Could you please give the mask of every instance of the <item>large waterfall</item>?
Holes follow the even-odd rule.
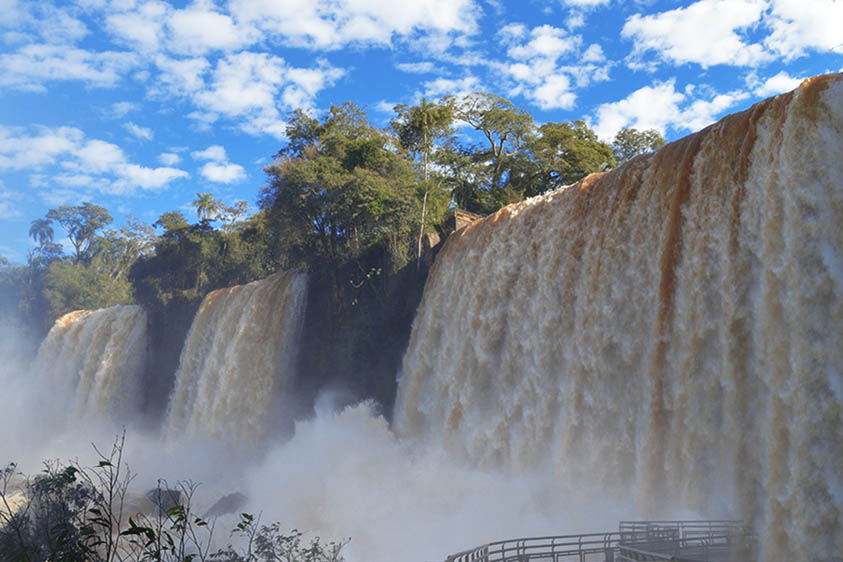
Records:
[[[138,411],[140,378],[143,372],[147,341],[147,317],[141,306],[118,306],[93,311],[81,310],[66,314],[58,319],[41,345],[31,369],[32,375],[41,380],[43,389],[42,399],[51,402],[42,406],[44,416],[70,416],[58,422],[96,418],[115,420],[128,420]]]
[[[258,444],[267,435],[271,418],[279,396],[291,380],[294,368],[306,288],[306,275],[294,272],[275,274],[263,280],[211,292],[204,299],[189,332],[182,351],[174,389],[170,402],[167,430],[172,435],[186,434],[215,438],[231,444]]]
[[[827,559],[843,549],[843,79],[838,75],[809,79],[796,91],[764,102],[608,173],[590,176],[577,184],[507,208],[451,236],[429,279],[404,362],[395,420],[399,434],[438,440],[453,454],[484,466],[502,466],[515,471],[550,460],[561,490],[593,485],[619,498],[633,498],[648,517],[683,508],[704,516],[744,517],[760,530],[763,560]]]

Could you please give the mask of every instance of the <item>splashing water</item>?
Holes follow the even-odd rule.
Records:
[[[305,300],[306,276],[299,273],[277,273],[263,280],[210,293],[204,299],[189,332],[182,352],[174,390],[171,398],[166,430],[172,435],[185,435],[203,436],[233,444],[260,444],[266,437],[278,397],[292,379]]]
[[[62,417],[57,423],[89,419],[126,420],[136,414],[139,406],[139,387],[146,355],[147,315],[140,306],[116,306],[94,311],[82,310],[69,313],[58,319],[41,345],[30,371],[41,383],[43,391],[38,394],[43,402],[40,406],[44,415]]]
[[[440,442],[452,455],[486,467],[506,467],[516,473],[551,458],[560,492],[588,486],[637,503],[645,515],[656,517],[672,506],[685,507],[707,517],[744,517],[758,525],[764,560],[826,559],[843,548],[843,213],[843,78],[833,75],[808,80],[795,92],[770,99],[609,173],[593,175],[575,185],[504,209],[453,235],[441,252],[427,284],[403,366],[395,422],[399,434]]]

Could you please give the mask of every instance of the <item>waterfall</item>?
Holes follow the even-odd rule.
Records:
[[[190,329],[182,351],[174,390],[170,401],[167,428],[168,434],[203,436],[233,444],[257,444],[266,436],[277,399],[292,379],[306,293],[306,276],[299,273],[277,273],[266,279],[209,293],[204,299]]]
[[[403,365],[394,424],[399,434],[440,441],[451,454],[480,465],[517,471],[550,460],[561,490],[592,486],[620,498],[632,497],[645,516],[656,517],[670,509],[690,509],[705,517],[743,517],[759,529],[763,560],[828,559],[843,548],[843,78],[832,75],[808,79],[796,91],[765,101],[610,172],[591,175],[579,183],[506,208],[450,236],[428,280]]]
[[[66,314],[58,319],[41,345],[31,368],[32,375],[41,381],[42,415],[62,418],[59,423],[84,419],[101,418],[115,421],[130,419],[139,407],[139,385],[143,370],[146,351],[147,321],[146,312],[139,306],[117,305],[106,309],[77,311]]]

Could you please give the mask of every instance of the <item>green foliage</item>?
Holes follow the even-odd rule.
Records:
[[[54,233],[50,220],[41,218],[39,218],[32,221],[29,231],[30,237],[37,241],[39,245],[38,250],[39,261],[42,258],[45,245],[53,243]]]
[[[484,174],[477,177],[492,194],[503,188],[502,184],[505,180],[504,175],[510,160],[520,151],[534,127],[533,119],[530,115],[507,100],[495,94],[477,92],[461,97],[450,96],[445,99],[453,108],[454,116],[483,134],[489,144],[488,150],[482,152],[482,159],[489,162]]]
[[[661,134],[655,129],[650,129],[642,131],[632,128],[625,128],[618,132],[613,141],[612,148],[618,164],[622,164],[639,155],[648,153],[657,150],[665,144],[665,140]]]
[[[421,258],[423,235],[426,230],[430,230],[442,220],[447,209],[448,197],[443,187],[445,183],[436,178],[431,179],[430,168],[432,155],[438,143],[451,137],[454,117],[452,106],[432,103],[423,98],[418,106],[409,107],[405,105],[396,106],[397,119],[390,123],[397,136],[401,147],[411,155],[416,161],[420,161],[421,173],[421,181],[418,189],[422,202],[417,241],[417,265]]]
[[[287,132],[290,142],[267,169],[268,183],[262,190],[260,204],[266,212],[278,244],[284,247],[289,267],[311,268],[326,266],[335,269],[356,260],[377,246],[385,251],[390,269],[395,270],[408,261],[412,228],[419,209],[412,166],[391,148],[392,138],[369,124],[362,110],[351,103],[332,107],[321,123],[301,111],[293,114]]]
[[[128,304],[133,302],[131,285],[125,276],[119,277],[113,276],[113,264],[108,261],[108,256],[96,256],[88,263],[59,260],[52,262],[46,269],[44,295],[48,303],[51,317],[55,318],[73,310],[102,308],[117,304]]]
[[[530,138],[527,147],[532,156],[533,172],[527,171],[521,176],[527,180],[518,188],[527,196],[532,196],[577,182],[589,174],[613,168],[616,164],[611,146],[599,140],[596,134],[582,120],[567,123],[547,123],[538,128],[537,134]],[[525,168],[529,169],[529,164],[522,164]]]
[[[54,220],[65,230],[75,251],[75,262],[83,262],[90,259],[89,250],[97,234],[97,231],[114,220],[105,208],[85,201],[81,206],[62,206],[48,211],[47,218]]]
[[[7,465],[0,473],[0,560],[11,562],[211,562],[343,562],[341,551],[349,541],[322,543],[318,537],[305,544],[299,530],[283,533],[279,524],[261,525],[252,515],[243,513],[231,536],[238,538],[234,546],[213,551],[213,522],[195,515],[191,501],[199,485],[188,482],[179,483],[171,490],[163,480],[150,495],[156,506],[153,513],[129,513],[125,510],[130,485],[134,477],[122,461],[124,440],[121,436],[107,455],[100,453],[100,461],[94,467],[82,467],[77,462],[64,465],[55,462],[47,463],[43,472],[34,478],[20,474],[14,464]]]

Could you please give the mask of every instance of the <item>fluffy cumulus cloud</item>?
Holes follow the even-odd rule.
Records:
[[[124,128],[131,134],[135,137],[142,140],[152,140],[154,137],[154,132],[149,128],[140,126],[132,122],[128,122],[124,124]]]
[[[509,61],[496,65],[498,70],[508,81],[508,94],[512,96],[523,96],[544,110],[559,109],[571,110],[575,105],[576,99],[575,87],[584,87],[594,81],[608,79],[608,71],[602,49],[597,43],[583,49],[583,38],[578,35],[572,35],[566,30],[548,25],[537,26],[530,30],[520,24],[511,24],[503,28],[498,35],[507,46]]]
[[[478,78],[474,76],[468,76],[459,79],[439,78],[424,82],[423,84],[425,96],[435,98],[446,95],[456,95],[461,96],[485,89]]]
[[[779,73],[766,79],[759,79],[757,75],[753,73],[747,79],[747,84],[751,89],[753,94],[758,97],[764,98],[776,95],[790,91],[799,86],[803,79],[793,77],[785,71],[780,71]]]
[[[219,183],[231,183],[240,181],[246,178],[246,174],[244,168],[239,165],[231,163],[222,163],[208,162],[201,168],[200,173],[202,177],[209,181]]]
[[[719,115],[739,102],[749,97],[748,92],[738,91],[719,93],[708,87],[699,87],[689,86],[682,91],[676,91],[676,80],[672,79],[640,88],[622,100],[615,102],[602,104],[596,111],[596,117],[593,128],[602,139],[611,140],[620,129],[630,127],[641,130],[648,129],[655,129],[664,134],[668,128],[680,131],[692,132],[701,129],[715,121]]]
[[[764,42],[768,49],[788,60],[804,55],[808,51],[832,52],[843,53],[843,33],[841,33],[841,22],[843,22],[843,2],[836,0],[812,0],[808,2],[801,0],[773,0],[768,24],[773,31]]]
[[[409,37],[419,33],[428,34],[470,34],[476,31],[480,9],[474,0],[418,0],[411,2],[397,2],[386,0],[232,0],[230,12],[241,26],[259,29],[268,36],[280,37],[291,45],[325,49],[337,49],[352,43],[391,45],[395,36]]]
[[[246,176],[245,169],[240,165],[228,162],[226,152],[223,146],[217,145],[213,145],[203,150],[191,152],[191,156],[197,160],[207,160],[200,170],[200,175],[208,181],[219,183],[231,183],[242,181]]]
[[[117,145],[98,139],[87,139],[81,130],[71,127],[23,129],[0,126],[0,170],[21,170],[33,172],[30,179],[33,186],[49,186],[54,182],[65,186],[93,188],[106,193],[130,194],[138,190],[160,190],[176,179],[189,177],[186,171],[168,167],[149,168],[130,162],[122,149]]]
[[[138,64],[138,57],[132,53],[111,51],[93,52],[64,45],[36,44],[27,44],[14,53],[0,55],[0,67],[3,71],[0,75],[0,85],[17,89],[46,92],[45,82],[57,80],[76,80],[100,87],[112,87],[129,71]]]
[[[168,153],[163,153],[158,156],[159,161],[166,166],[173,166],[177,164],[181,161],[181,157],[177,153],[167,152]]]
[[[23,215],[17,204],[24,198],[23,194],[2,189],[4,184],[0,183],[0,219],[9,219],[21,217]]]
[[[343,75],[344,71],[325,63],[319,63],[319,67],[307,69],[289,67],[282,58],[267,53],[239,52],[219,60],[206,86],[192,95],[192,101],[201,109],[192,116],[196,119],[212,124],[220,115],[239,122],[241,130],[251,134],[268,134],[280,139],[284,137],[286,126],[281,117],[281,111],[301,107],[309,107],[317,93]]]
[[[700,0],[688,6],[652,15],[632,15],[623,26],[622,35],[634,41],[634,53],[639,56],[653,50],[666,60],[677,64],[696,63],[705,67],[721,64],[741,66],[755,66],[772,59],[771,55],[759,44],[749,42],[741,33],[759,23],[767,6],[766,0]]]
[[[213,145],[201,151],[195,151],[191,152],[191,156],[195,159],[200,160],[207,160],[219,162],[225,162],[227,159],[225,148],[220,145]]]

